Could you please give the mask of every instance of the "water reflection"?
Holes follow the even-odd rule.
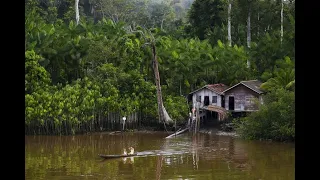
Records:
[[[219,136],[200,134],[193,136],[186,134],[170,139],[164,139],[166,133],[132,134],[128,133],[115,135],[101,134],[69,136],[26,136],[25,154],[26,172],[25,170],[26,179],[294,179],[294,144],[288,144],[269,142],[265,142],[245,141],[225,136]],[[123,149],[131,146],[134,147],[139,156],[106,160],[100,158],[96,154],[121,154]]]
[[[174,158],[171,156],[167,156],[165,160],[166,164],[170,165],[173,160],[177,159],[181,159],[180,161],[176,161],[176,163],[183,162],[183,154],[188,154],[188,153],[192,155],[192,165],[195,170],[199,168],[199,160],[200,158],[205,161],[216,160],[222,160],[226,162],[229,170],[231,164],[235,167],[240,168],[251,167],[248,164],[248,159],[245,147],[239,140],[235,142],[233,138],[228,137],[224,136],[211,136],[200,134],[196,135],[185,138],[166,140],[164,143],[164,148],[160,154],[172,155],[175,154],[179,156],[179,158]],[[172,149],[177,147],[179,150]]]
[[[134,157],[124,157],[126,158],[122,158],[123,163],[125,164],[129,163],[127,164],[133,164],[134,162]]]
[[[160,180],[162,167],[162,163],[164,158],[163,155],[159,155],[161,156],[158,156],[156,162],[157,162],[156,169],[156,180]]]

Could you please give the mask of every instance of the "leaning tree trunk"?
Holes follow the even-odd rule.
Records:
[[[250,22],[251,12],[251,4],[249,4],[248,12],[247,25],[247,47],[250,48],[251,40],[251,26]],[[247,62],[247,66],[249,69],[250,65],[250,61],[248,58]]]
[[[228,13],[228,36],[229,46],[232,46],[231,31],[231,0],[229,0]]]
[[[158,63],[156,53],[156,48],[154,44],[154,43],[151,44],[153,59],[153,69],[154,69],[156,85],[157,93],[158,110],[159,116],[159,122],[164,121],[165,123],[169,123],[167,122],[172,121],[167,112],[163,104],[161,88],[160,81],[159,71],[158,68]]]
[[[281,42],[281,46],[282,45],[283,37],[283,0],[281,0],[281,40],[280,38]]]
[[[75,5],[76,19],[76,23],[78,26],[79,22],[79,0],[75,0]]]
[[[170,123],[168,122],[172,123],[173,121],[170,117],[163,104],[162,103],[162,108],[164,116],[164,118],[166,123]]]
[[[155,77],[156,86],[157,92],[158,111],[159,117],[159,122],[164,121],[164,114],[162,106],[163,106],[162,96],[160,82],[160,78],[158,68],[158,63],[156,53],[156,48],[154,44],[152,42],[151,49],[152,47],[153,62],[153,66]]]

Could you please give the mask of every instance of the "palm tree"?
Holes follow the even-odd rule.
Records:
[[[273,89],[274,88],[283,88],[288,90],[293,88],[295,84],[295,76],[294,69],[281,69],[276,72],[275,73],[275,77],[271,78],[266,82],[261,85],[261,88],[266,90],[269,91]]]
[[[295,72],[294,63],[289,57],[285,57],[284,60],[280,60],[276,62],[278,67],[274,69],[274,77],[271,78],[261,85],[261,88],[266,90],[269,91],[275,88],[283,88],[289,90],[290,90],[294,89],[295,81]]]

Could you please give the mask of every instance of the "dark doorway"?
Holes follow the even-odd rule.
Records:
[[[231,96],[229,98],[229,110],[234,110],[234,98],[235,97]]]
[[[207,106],[209,105],[209,96],[204,96],[204,105]]]
[[[221,105],[224,109],[225,107],[225,100],[224,96],[221,96]]]
[[[218,113],[213,111],[206,111],[206,118],[204,122],[204,127],[206,128],[210,128],[214,127],[219,123],[218,120]]]

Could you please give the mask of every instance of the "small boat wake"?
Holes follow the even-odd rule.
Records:
[[[180,151],[170,149],[169,152],[167,149],[166,151],[162,150],[153,150],[147,151],[137,152],[133,154],[129,154],[125,155],[126,154],[116,155],[111,155],[99,154],[97,155],[104,159],[102,162],[109,159],[116,159],[121,158],[125,160],[129,158],[131,159],[135,157],[139,157],[156,156],[166,156],[177,155],[189,153],[188,151],[178,150]]]
[[[131,154],[123,155],[125,154],[121,155],[110,155],[98,154],[98,156],[100,156],[102,158],[108,159],[121,158],[128,157],[137,156],[138,155],[136,152],[135,154]]]
[[[188,151],[178,150],[174,150],[170,149],[172,150],[157,150],[147,151],[139,152],[138,155],[141,156],[157,156],[164,155],[162,156],[176,155],[189,153]]]

